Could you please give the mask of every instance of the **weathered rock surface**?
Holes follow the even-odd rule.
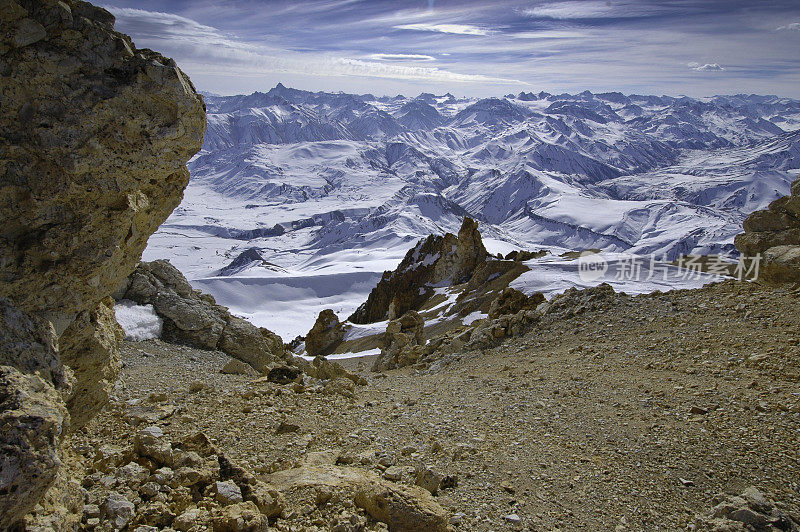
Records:
[[[57,339],[51,323],[28,315],[14,306],[9,300],[0,296],[0,355],[0,365],[13,367],[26,374],[32,374],[37,373],[42,378],[58,388],[64,388],[68,382],[57,352]]]
[[[342,341],[346,332],[333,310],[327,309],[321,311],[314,325],[305,338],[306,350],[309,356],[326,355],[331,353]]]
[[[7,530],[13,524],[21,520],[43,497],[56,478],[61,461],[60,443],[67,429],[69,417],[60,396],[49,382],[44,381],[39,375],[24,374],[11,366],[0,366],[0,452],[2,456],[0,463],[0,529]]]
[[[414,363],[422,353],[421,349],[425,345],[424,330],[424,320],[420,314],[415,311],[408,311],[400,318],[389,322],[382,339],[381,352],[374,362],[372,370],[376,372],[410,365]]]
[[[107,402],[120,368],[118,347],[124,336],[124,332],[115,319],[113,307],[113,299],[109,297],[99,303],[95,309],[81,312],[62,335],[59,344],[62,355],[62,362],[73,369],[75,377],[75,384],[67,401],[67,405],[71,419],[70,429],[76,430],[85,425]]]
[[[164,259],[151,262],[141,262],[130,276],[114,294],[117,299],[130,299],[141,305],[150,304],[164,321],[162,337],[165,341],[206,349],[218,349],[249,364],[258,371],[266,371],[270,365],[285,357],[283,342],[278,336],[264,328],[258,328],[245,320],[231,315],[227,308],[217,304],[212,296],[193,289],[181,272]]]
[[[791,194],[775,200],[764,210],[754,212],[743,221],[744,233],[737,235],[734,242],[738,250],[748,258],[761,254],[762,259],[759,265],[759,279],[772,283],[800,282],[800,178],[792,184]]]
[[[402,262],[394,272],[384,272],[381,280],[376,288],[372,290],[367,300],[347,319],[351,322],[361,324],[390,319],[396,319],[410,310],[418,310],[434,293],[433,285],[448,281],[452,285],[469,281],[476,269],[487,260],[488,255],[481,239],[477,222],[469,218],[465,218],[457,236],[450,233],[443,235],[432,235],[421,241],[407,253]]]
[[[499,296],[492,303],[488,315],[489,319],[495,319],[503,315],[515,314],[524,309],[535,309],[537,306],[545,301],[545,297],[539,292],[527,297],[524,293],[510,287],[503,290]]]
[[[113,30],[114,17],[109,13],[86,2],[49,0],[17,2],[10,0],[4,3],[0,41],[4,72],[0,80],[0,124],[2,175],[0,182],[0,291],[23,310],[38,313],[53,322],[60,334],[77,313],[95,308],[100,299],[111,293],[133,269],[150,236],[179,203],[189,177],[185,162],[201,148],[205,124],[204,102],[174,62],[153,51],[136,49],[128,37]]]
[[[105,299],[134,268],[149,237],[179,203],[189,178],[185,163],[200,149],[206,124],[203,100],[173,61],[150,50],[137,50],[129,38],[113,30],[114,17],[105,10],[77,0],[6,0],[0,7],[0,264],[0,295],[10,302],[2,309],[2,361],[5,374],[3,400],[3,454],[15,460],[2,462],[3,504],[0,528],[6,529],[39,501],[39,511],[70,511],[73,486],[59,466],[64,461],[58,444],[70,426],[79,427],[102,406],[118,369],[116,347],[121,336]],[[41,519],[45,528],[70,527],[70,519]],[[45,489],[58,477],[60,492],[42,500]],[[74,373],[73,392],[65,384]],[[66,397],[73,422],[62,404]]]

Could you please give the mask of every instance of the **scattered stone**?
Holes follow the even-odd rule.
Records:
[[[414,467],[409,466],[405,466],[391,465],[384,471],[383,476],[386,480],[395,481],[400,481],[406,478],[410,478],[417,475]]]
[[[377,520],[387,524],[390,530],[402,530],[412,532],[443,532],[448,530],[449,515],[427,491],[415,486],[405,486],[384,480],[373,473],[352,467],[329,465],[337,453],[331,453],[321,460],[311,457],[300,467],[277,472],[268,477],[269,482],[290,501],[302,496],[308,488],[318,490],[323,487],[335,490],[343,489],[352,493],[356,504]]]
[[[101,518],[109,522],[115,529],[123,529],[128,525],[135,515],[135,506],[123,496],[115,492],[111,492],[105,500],[101,512]]]
[[[256,505],[250,501],[230,505],[223,508],[221,514],[213,518],[213,530],[216,532],[247,532],[266,531],[269,527],[269,521],[267,517],[261,513]]]
[[[191,393],[197,393],[205,389],[206,388],[206,384],[204,382],[200,381],[193,381],[189,386],[188,391]]]
[[[232,481],[217,481],[215,484],[215,500],[224,506],[239,503],[243,501],[241,489]]]
[[[150,458],[154,460],[161,465],[172,465],[173,461],[173,453],[171,443],[164,435],[163,431],[157,426],[149,426],[139,431],[134,438],[134,451],[140,456]]]
[[[425,489],[429,492],[434,495],[438,492],[444,477],[441,473],[428,466],[420,466],[416,472],[415,484]]]
[[[279,384],[289,384],[295,381],[302,376],[302,370],[294,366],[280,365],[269,369],[267,376],[267,381]]]
[[[731,530],[778,530],[796,532],[800,529],[800,524],[790,516],[784,513],[771,501],[754,486],[746,488],[740,496],[721,494],[715,497],[716,506],[707,514],[697,519],[697,526],[703,529],[724,531]]]

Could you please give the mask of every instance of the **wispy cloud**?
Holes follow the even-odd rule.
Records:
[[[383,53],[373,54],[370,61],[327,53],[315,54],[299,52],[240,41],[214,28],[184,17],[167,13],[146,11],[141,9],[108,7],[126,29],[133,28],[138,36],[138,43],[157,48],[178,59],[179,63],[209,72],[251,75],[255,73],[280,73],[325,76],[350,76],[445,83],[526,84],[515,79],[480,74],[462,73],[436,67],[427,67],[396,63],[400,61],[435,61],[433,56],[421,54],[397,54]]]
[[[669,11],[669,7],[649,4],[645,2],[620,1],[616,0],[612,3],[611,1],[579,0],[572,0],[547,3],[523,10],[523,14],[529,17],[540,18],[549,18],[562,20],[575,19],[620,18],[637,18],[655,16]]]
[[[429,55],[419,54],[400,54],[380,53],[370,54],[369,59],[383,61],[435,61],[435,57]]]
[[[494,95],[509,91],[507,86],[528,82],[522,90],[536,89],[548,91],[615,90],[644,93],[706,95],[737,90],[800,96],[800,67],[795,36],[800,34],[800,4],[795,0],[607,0],[465,0],[440,2],[381,0],[103,0],[118,17],[118,30],[131,34],[138,45],[157,49],[175,58],[201,89],[228,93],[262,90],[280,81],[313,90],[371,91],[383,94],[447,91],[476,95]]]
[[[697,71],[724,71],[725,69],[720,65],[718,63],[702,64],[695,62],[691,62],[686,65],[691,69]]]
[[[413,23],[411,24],[397,25],[393,27],[398,29],[445,33],[447,34],[470,35],[481,36],[490,35],[492,31],[477,26],[465,24],[428,23]]]

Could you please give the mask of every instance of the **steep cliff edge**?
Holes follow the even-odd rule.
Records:
[[[201,147],[205,126],[204,101],[173,61],[153,51],[136,49],[130,38],[113,30],[114,16],[102,9],[77,0],[5,0],[0,13],[0,253],[0,295],[7,299],[4,315],[17,317],[2,324],[4,334],[1,387],[3,428],[0,441],[5,456],[15,456],[15,460],[0,463],[0,528],[6,529],[42,501],[42,494],[56,479],[61,456],[60,441],[64,434],[89,420],[107,400],[107,391],[118,370],[117,345],[121,336],[106,298],[134,268],[150,236],[179,203],[189,177],[185,164]],[[17,354],[32,353],[41,360],[38,371]],[[47,527],[70,525],[68,517],[56,517]],[[10,324],[16,325],[17,335],[8,335]],[[64,505],[56,499],[43,507]],[[21,423],[25,419],[39,419],[37,423]],[[42,364],[58,370],[42,371]]]

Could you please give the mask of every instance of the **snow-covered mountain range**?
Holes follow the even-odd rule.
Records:
[[[393,269],[416,240],[431,233],[456,232],[465,214],[477,219],[490,252],[546,248],[557,250],[600,248],[613,252],[666,255],[669,260],[683,253],[734,252],[732,241],[746,215],[788,192],[789,184],[800,168],[800,101],[771,96],[741,95],[700,99],[585,92],[578,94],[521,93],[500,98],[472,99],[424,94],[414,98],[300,91],[279,85],[268,92],[228,97],[206,96],[209,124],[203,149],[189,164],[192,177],[182,204],[151,239],[145,259],[168,258],[196,284],[239,313],[288,337],[308,331],[319,309],[328,307],[346,315],[362,302],[384,269]]]

